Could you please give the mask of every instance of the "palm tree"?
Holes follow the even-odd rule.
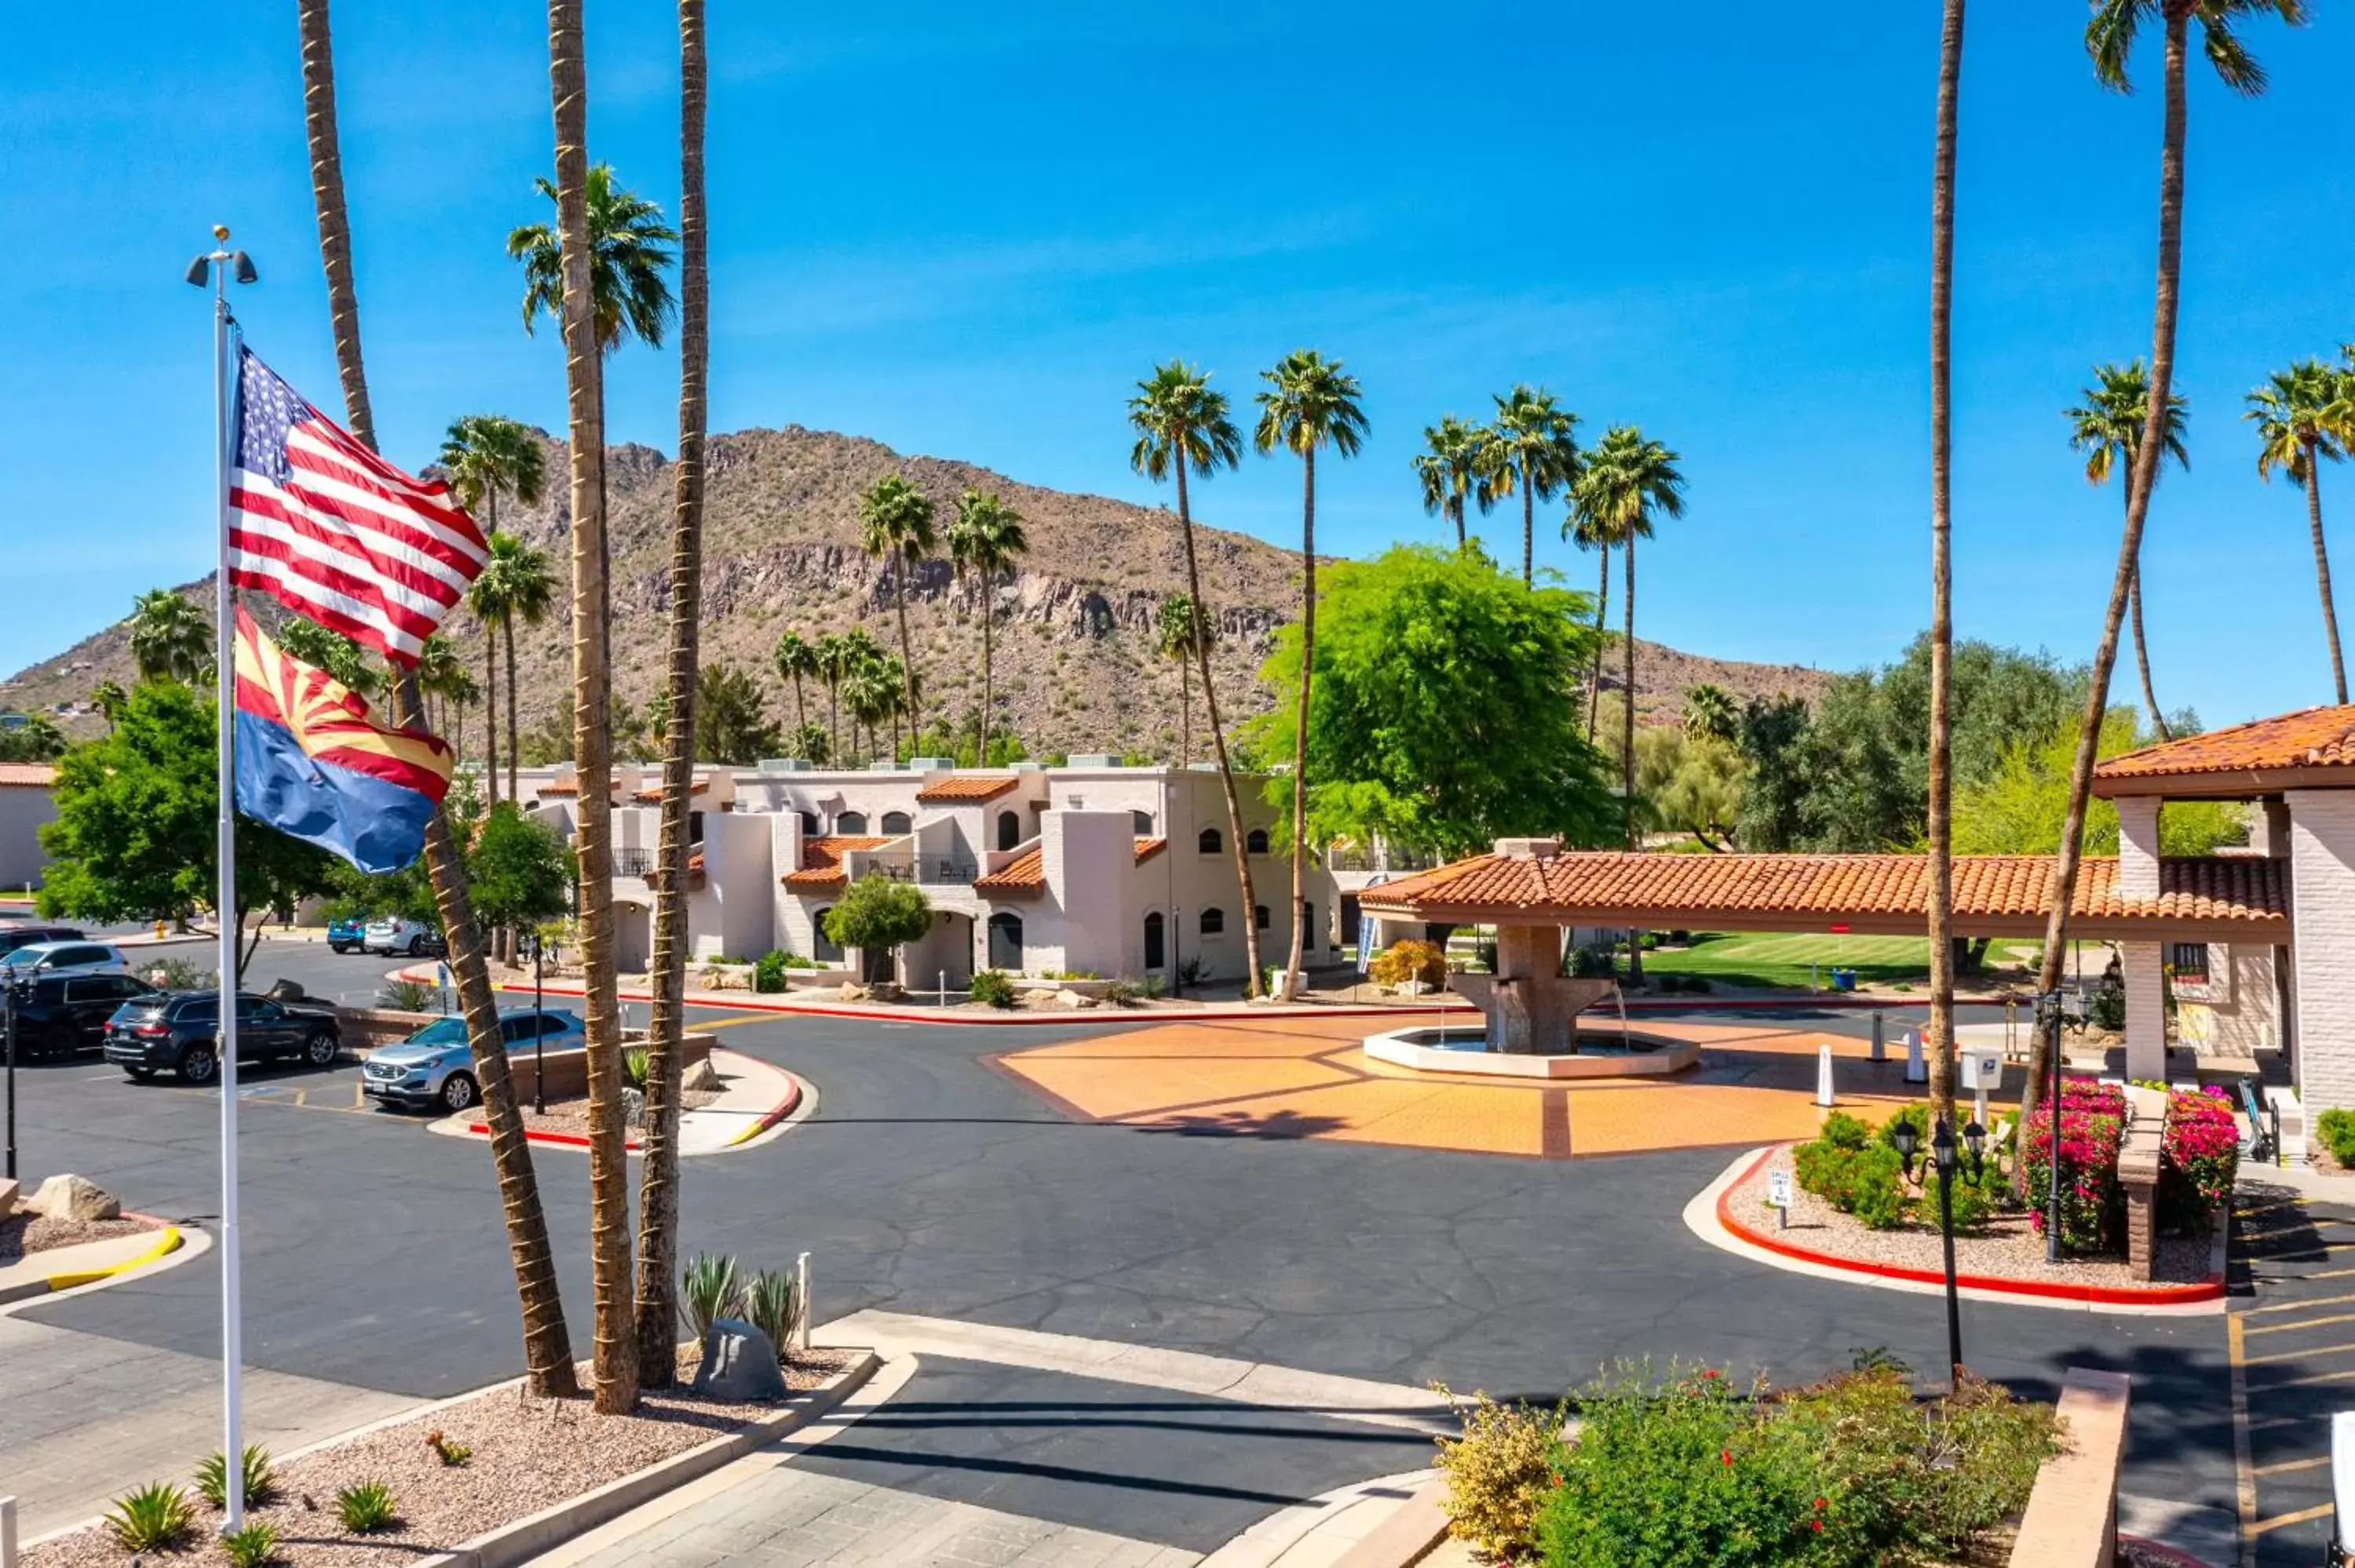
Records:
[[[489,553],[484,567],[467,589],[466,603],[483,627],[485,639],[485,804],[495,806],[499,802],[499,631],[512,612],[510,577],[502,561],[511,561],[522,542],[516,536],[498,530],[487,535]]]
[[[826,687],[828,694],[828,734],[830,756],[838,759],[843,757],[838,725],[841,689],[854,668],[847,639],[842,635],[828,633],[820,638],[814,650],[817,676]]]
[[[1133,469],[1156,482],[1174,476],[1181,535],[1187,562],[1188,602],[1206,625],[1215,620],[1202,594],[1188,489],[1188,473],[1207,479],[1222,468],[1232,470],[1241,460],[1241,440],[1231,418],[1227,397],[1208,387],[1208,375],[1175,359],[1156,368],[1128,404],[1129,419],[1137,435],[1130,454]],[[1209,639],[1199,639],[1195,652],[1226,805],[1243,911],[1257,908],[1239,796],[1220,721],[1209,660]],[[1241,920],[1246,951],[1246,995],[1254,998],[1261,993],[1262,980],[1256,920],[1247,916]]]
[[[1621,548],[1625,571],[1623,651],[1623,806],[1628,846],[1636,847],[1634,726],[1636,685],[1635,626],[1636,540],[1653,535],[1653,516],[1682,517],[1684,481],[1678,468],[1678,455],[1631,426],[1613,427],[1587,459],[1577,482],[1578,504],[1600,533]]]
[[[709,352],[709,300],[704,175],[704,131],[708,74],[703,0],[678,0],[681,70],[681,356],[678,457],[675,468],[670,610],[669,724],[661,792],[649,1024],[635,1311],[640,1385],[665,1389],[676,1383],[679,1150],[692,780],[697,715]]]
[[[1607,640],[1606,624],[1610,578],[1611,536],[1596,520],[1582,510],[1573,491],[1571,514],[1563,524],[1563,535],[1581,549],[1593,550],[1598,555],[1598,591],[1595,601],[1593,656],[1587,672],[1587,707],[1586,736],[1593,742],[1598,724],[1601,673]]]
[[[129,648],[141,681],[197,684],[210,680],[214,661],[215,636],[212,623],[194,603],[175,589],[158,588],[138,595],[127,624],[130,630]]]
[[[1950,1128],[1954,1107],[1951,774],[1952,611],[1951,577],[1951,299],[1959,90],[1966,14],[1966,0],[1944,0],[1934,174],[1931,327],[1932,563],[1926,827],[1929,853],[1925,919],[1931,956],[1932,1004],[1929,1022],[1930,1096],[1939,1126]]]
[[[1262,375],[1268,386],[1254,396],[1262,412],[1254,432],[1254,445],[1263,456],[1281,449],[1302,458],[1304,468],[1302,558],[1303,577],[1301,663],[1292,784],[1290,946],[1283,995],[1289,1000],[1299,993],[1305,936],[1305,904],[1306,839],[1306,751],[1312,694],[1315,620],[1316,596],[1315,544],[1316,458],[1319,448],[1329,447],[1341,458],[1356,455],[1369,425],[1359,405],[1360,388],[1337,360],[1327,362],[1315,350],[1297,350]]]
[[[1533,521],[1535,503],[1549,500],[1575,480],[1580,460],[1573,435],[1579,417],[1559,407],[1550,392],[1521,384],[1508,395],[1496,397],[1497,417],[1488,437],[1496,445],[1494,489],[1498,498],[1518,489],[1524,502],[1524,585],[1533,586]]]
[[[2072,426],[2071,447],[2087,454],[2085,472],[2088,482],[2099,487],[2122,467],[2130,474],[2141,440],[2148,400],[2148,378],[2141,359],[2124,366],[2104,364],[2095,367],[2095,385],[2083,389],[2083,405],[2063,410]],[[2155,694],[2145,638],[2141,580],[2137,558],[2129,592],[2129,620],[2144,706],[2162,739],[2172,738]],[[2161,464],[2169,458],[2188,470],[2188,454],[2182,438],[2188,420],[2188,401],[2181,393],[2169,393]],[[2121,487],[2122,495],[2130,492],[2130,482]]]
[[[364,694],[375,693],[384,683],[380,671],[351,640],[301,616],[288,616],[277,629],[276,639],[282,651],[302,662],[325,671],[351,691]]]
[[[2145,429],[2162,428],[2170,402],[2179,312],[2189,25],[2196,15],[2203,29],[2203,53],[2226,86],[2252,97],[2264,90],[2264,70],[2231,30],[2235,18],[2269,10],[2295,26],[2306,19],[2303,0],[2097,0],[2084,37],[2098,80],[2117,91],[2130,90],[2126,63],[2143,23],[2157,18],[2163,26],[2165,85],[2149,401],[2146,407]],[[2083,854],[2083,825],[2111,676],[2139,553],[2140,539],[2162,452],[2161,443],[2144,441],[2130,470],[2126,520],[2100,643],[2097,647],[2073,762],[2066,808],[2057,854],[2037,990],[2050,993],[2058,988],[2066,954],[2065,932]],[[2031,1054],[2030,1084],[2046,1069],[2041,1034]]]
[[[993,703],[991,640],[998,575],[1011,568],[1028,547],[1021,516],[998,496],[965,490],[957,502],[956,515],[946,533],[949,555],[958,569],[978,580],[982,626],[982,701],[978,763],[989,766]]]
[[[545,620],[554,609],[557,584],[548,553],[512,535],[493,535],[491,538],[492,566],[501,569],[506,582],[506,602],[502,620],[507,698],[506,723],[508,800],[517,799],[519,758],[518,725],[519,711],[516,622],[536,625]]]
[[[579,789],[576,848],[585,1001],[592,1245],[594,1407],[602,1414],[625,1413],[636,1404],[636,1364],[629,1201],[612,892],[610,681],[603,459],[602,355],[618,336],[608,329],[596,283],[617,260],[592,226],[591,185],[612,201],[611,179],[594,180],[586,157],[586,89],[580,0],[549,0],[550,89],[556,135],[556,228],[546,247],[527,242],[527,323],[540,302],[559,308],[566,352],[571,506],[575,762]],[[637,278],[652,264],[642,246],[625,249]],[[634,291],[623,295],[634,305],[648,302]]]
[[[437,810],[427,823],[424,855],[445,936],[483,1100],[521,1307],[529,1391],[539,1397],[568,1397],[577,1392],[577,1379],[531,1155],[513,1086],[480,936],[470,907],[465,874],[445,812]],[[362,354],[336,126],[332,42],[327,0],[298,0],[298,15],[310,161],[331,319],[349,430],[371,449],[375,441]],[[393,685],[395,717],[405,726],[421,722],[415,681],[402,676]],[[577,8],[570,26],[578,37]]]
[[[590,274],[595,302],[595,342],[601,354],[610,355],[630,336],[658,348],[676,305],[665,273],[675,258],[667,247],[678,241],[680,234],[664,222],[660,207],[617,185],[612,165],[601,163],[587,170],[585,190],[587,243],[594,248]],[[556,185],[545,177],[535,177],[535,188],[559,207],[559,225],[524,224],[510,231],[506,253],[524,265],[527,287],[522,310],[527,334],[542,313],[560,322],[566,281],[559,234],[562,206]]]
[[[2259,474],[2269,481],[2275,467],[2284,470],[2305,492],[2324,623],[2338,704],[2348,703],[2348,687],[2336,619],[2319,493],[2319,461],[2342,461],[2349,443],[2355,440],[2355,416],[2344,375],[2317,360],[2307,358],[2270,376],[2267,384],[2248,394],[2245,418],[2256,423],[2262,443],[2258,460]]]
[[[1177,661],[1181,675],[1181,768],[1190,767],[1190,665],[1202,651],[1201,644],[1215,641],[1216,629],[1198,614],[1193,600],[1184,594],[1171,596],[1163,601],[1157,619],[1157,646],[1160,656]]]
[[[128,694],[118,682],[109,679],[100,682],[91,693],[91,701],[108,723],[111,733],[128,703]]]
[[[932,556],[936,546],[933,507],[931,500],[900,473],[883,475],[860,499],[861,547],[870,557],[893,561],[892,573],[905,684],[906,709],[912,727],[917,709],[913,659],[906,613],[906,580],[916,565]]]
[[[790,682],[794,694],[796,728],[805,728],[807,723],[804,700],[804,680],[820,674],[818,650],[799,632],[789,629],[781,635],[773,652],[773,662],[781,678]]]
[[[527,551],[531,567],[520,563],[526,546],[498,529],[497,510],[503,492],[524,505],[536,505],[542,497],[546,475],[544,450],[532,431],[517,420],[496,415],[472,415],[452,421],[440,457],[458,503],[471,513],[481,510],[485,529],[495,547],[504,537],[510,558],[504,563],[495,556],[485,575],[496,569],[508,582],[490,594],[493,601],[505,600],[494,626],[486,616],[487,658],[495,658],[499,626],[506,631],[508,683],[507,742],[510,799],[514,798],[518,753],[513,620],[517,614],[534,624],[544,618],[553,599],[546,556],[536,550]],[[492,801],[496,802],[496,736],[489,751]],[[489,710],[491,725],[497,726],[495,697]]]
[[[1502,450],[1485,429],[1449,413],[1434,427],[1425,427],[1425,450],[1412,458],[1426,513],[1442,515],[1454,524],[1459,550],[1466,542],[1466,502],[1487,514],[1497,498],[1497,461]]]
[[[1739,700],[1723,686],[1713,683],[1698,683],[1686,689],[1681,718],[1686,734],[1733,745],[1738,744],[1741,713]]]

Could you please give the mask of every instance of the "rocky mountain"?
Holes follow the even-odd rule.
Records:
[[[1024,516],[1030,549],[1019,571],[999,588],[994,679],[1008,721],[1034,752],[1137,750],[1175,758],[1179,734],[1179,671],[1156,653],[1155,621],[1163,599],[1185,588],[1183,545],[1174,510],[1029,486],[960,461],[901,456],[872,440],[793,427],[715,436],[709,442],[702,647],[706,662],[724,661],[756,674],[790,727],[794,698],[771,668],[770,648],[789,627],[810,638],[863,624],[884,647],[898,648],[890,576],[858,548],[858,494],[885,472],[901,471],[937,502],[944,529],[954,497],[966,487],[997,492]],[[672,471],[667,458],[642,445],[612,448],[608,465],[616,695],[635,705],[651,699],[664,670]],[[1295,557],[1259,539],[1210,527],[1197,528],[1203,588],[1222,633],[1215,665],[1223,715],[1241,718],[1271,705],[1254,676],[1298,593]],[[978,594],[943,561],[927,562],[910,582],[909,622],[928,713],[968,714],[980,696]],[[1712,660],[1640,642],[1638,714],[1673,713],[1687,685],[1711,681],[1742,696],[1788,691],[1813,697],[1827,679],[1814,669]],[[116,625],[0,683],[0,709],[30,711],[83,705],[101,680],[132,680],[126,632]],[[557,614],[518,637],[522,722],[527,732],[556,715],[570,694],[568,611],[560,593]],[[548,442],[549,493],[537,507],[505,506],[496,521],[551,552],[560,577],[569,573],[570,513],[562,445]],[[462,610],[448,626],[481,678],[485,653],[481,627]],[[184,589],[209,608],[209,578]],[[810,689],[811,715],[823,723],[823,691]],[[1203,707],[1193,694],[1198,756]],[[1616,689],[1615,657],[1604,684]]]

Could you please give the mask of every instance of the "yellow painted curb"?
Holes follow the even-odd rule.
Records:
[[[184,1244],[177,1226],[165,1226],[156,1242],[144,1252],[122,1263],[101,1269],[72,1272],[48,1277],[46,1284],[51,1292],[67,1289],[130,1272],[156,1261],[176,1250]]]

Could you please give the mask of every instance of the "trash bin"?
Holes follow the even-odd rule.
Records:
[[[1856,990],[1857,977],[1855,969],[1836,967],[1831,971],[1832,987],[1836,991],[1851,992]]]

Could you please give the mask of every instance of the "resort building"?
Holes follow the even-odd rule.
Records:
[[[0,763],[0,892],[17,892],[41,885],[48,859],[38,840],[38,830],[57,816],[54,796],[55,768],[48,764]]]
[[[1241,908],[1227,806],[1215,768],[1118,767],[1107,757],[1076,757],[1067,766],[958,770],[943,758],[861,770],[820,770],[793,760],[697,768],[690,826],[689,949],[697,959],[756,958],[772,948],[921,989],[964,987],[978,968],[1042,976],[1239,980],[1245,969],[1244,920],[1258,926],[1263,964],[1283,965],[1291,942],[1290,863],[1273,849],[1282,810],[1265,799],[1265,779],[1239,779],[1256,907]],[[651,952],[652,870],[658,840],[659,769],[620,765],[613,773],[614,896],[621,969],[643,970]],[[830,942],[822,918],[853,879],[878,874],[921,886],[935,911],[933,932],[899,952],[896,976]],[[1308,962],[1337,962],[1338,909],[1331,874],[1312,862],[1302,905]],[[573,832],[578,785],[570,768],[525,769],[518,781],[522,804],[565,834]]]

